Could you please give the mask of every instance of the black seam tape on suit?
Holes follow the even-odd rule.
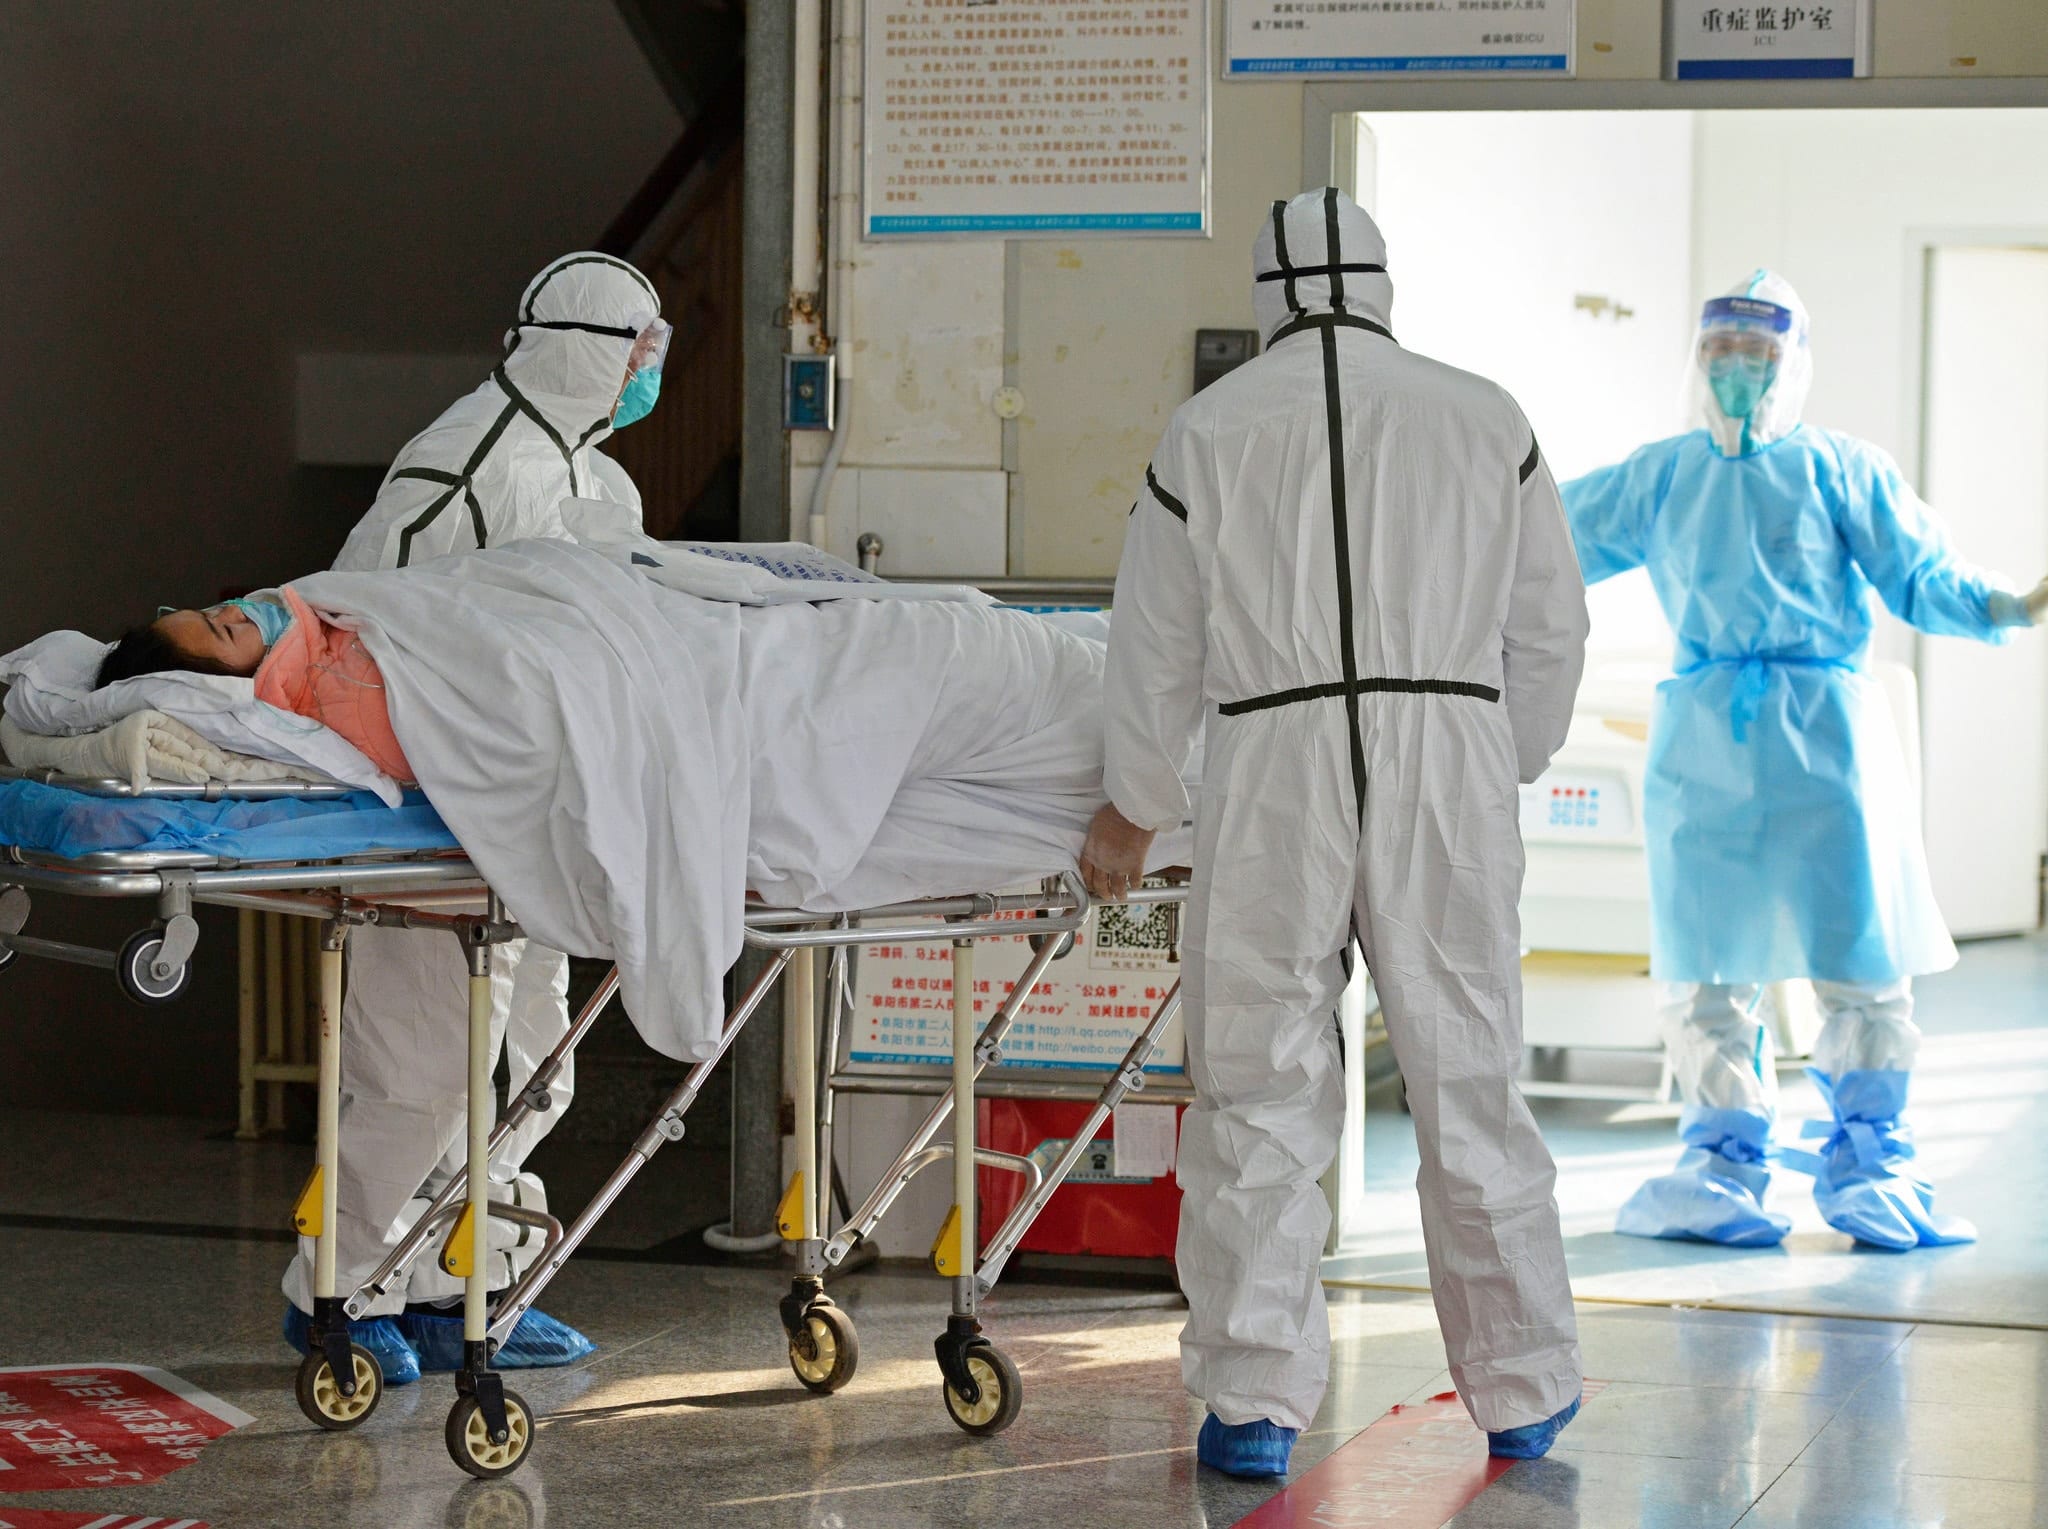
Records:
[[[1284,296],[1288,309],[1299,316],[1304,311],[1298,300],[1295,275],[1289,272],[1289,266],[1284,225],[1285,202],[1276,200],[1272,208],[1272,218],[1276,243],[1276,254],[1285,283]]]
[[[1329,273],[1331,307],[1340,313],[1345,312],[1345,303],[1341,264],[1335,264],[1341,257],[1340,238],[1338,222],[1337,191],[1333,188],[1327,188],[1325,193],[1326,247],[1327,256],[1333,263]]]
[[[1188,520],[1188,512],[1183,502],[1168,492],[1159,484],[1152,467],[1148,465],[1146,472],[1147,487],[1163,508],[1178,518],[1185,524]]]
[[[1377,264],[1347,262],[1341,264],[1299,267],[1290,266],[1283,269],[1258,274],[1254,280],[1261,283],[1297,278],[1340,273],[1353,274],[1386,274],[1387,267]]]
[[[1361,835],[1364,829],[1367,774],[1360,728],[1353,594],[1350,575],[1348,511],[1345,488],[1345,451],[1335,326],[1325,325],[1320,330],[1326,401],[1334,560],[1338,600],[1338,619],[1353,782],[1357,811],[1356,826]]]
[[[1393,341],[1395,337],[1388,328],[1374,321],[1353,313],[1302,315],[1275,332],[1269,346],[1296,334],[1312,330],[1328,330],[1336,328],[1354,328],[1368,331]]]
[[[1299,688],[1223,704],[1218,707],[1220,715],[1233,716],[1317,700],[1338,698],[1350,694],[1392,693],[1470,698],[1492,703],[1499,702],[1500,693],[1496,688],[1469,682],[1388,678],[1363,678],[1351,686],[1341,682]]]

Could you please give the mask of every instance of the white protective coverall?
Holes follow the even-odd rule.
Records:
[[[1336,1011],[1354,935],[1374,976],[1414,1114],[1427,1258],[1454,1382],[1479,1427],[1493,1432],[1547,1420],[1580,1396],[1580,1360],[1553,1188],[1555,1167],[1514,1081],[1520,1054],[1518,783],[1535,780],[1565,736],[1584,657],[1585,593],[1554,484],[1520,409],[1499,386],[1403,350],[1389,332],[1391,296],[1381,233],[1350,199],[1331,189],[1276,204],[1254,247],[1254,308],[1268,350],[1180,407],[1161,441],[1130,521],[1117,582],[1105,680],[1108,797],[1133,825],[1158,830],[1180,822],[1187,801],[1178,769],[1207,710],[1207,755],[1195,813],[1194,880],[1184,939],[1187,1044],[1196,1097],[1181,1130],[1178,1271],[1191,1311],[1181,1342],[1185,1383],[1224,1422],[1308,1426],[1328,1380],[1329,1323],[1317,1272],[1329,1218],[1319,1181],[1336,1152],[1345,1107]]]
[[[571,498],[617,505],[620,529],[640,530],[641,502],[629,475],[595,448],[611,433],[610,416],[626,377],[634,336],[659,314],[659,299],[648,280],[629,264],[603,254],[579,251],[551,262],[524,290],[504,360],[477,390],[458,401],[400,451],[370,509],[351,533],[334,565],[338,571],[374,571],[527,537],[568,538],[561,505]],[[364,929],[352,932],[345,1006],[337,1260],[343,1294],[368,1275],[422,1212],[448,1175],[461,1171],[467,1078],[462,1048],[445,1042],[467,1011],[467,966],[455,939],[441,932]],[[567,1030],[567,956],[520,941],[492,951],[493,1045],[507,1047],[512,1091],[517,1094]],[[544,1186],[519,1165],[569,1106],[574,1068],[566,1065],[550,1089],[552,1109],[533,1117],[493,1160],[494,1195],[545,1210]],[[398,1311],[409,1301],[446,1301],[463,1289],[429,1254],[369,1310],[372,1316]],[[494,1220],[491,1240],[510,1251],[489,1271],[493,1289],[507,1285],[538,1251],[538,1238]],[[303,1310],[311,1310],[312,1242],[304,1240],[285,1278],[285,1293]],[[587,521],[596,506],[577,506]]]

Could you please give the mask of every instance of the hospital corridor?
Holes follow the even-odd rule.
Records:
[[[0,242],[16,295],[0,394],[0,1529],[539,1529],[545,1525],[845,1529],[2048,1529],[2048,175],[2048,31],[2035,0],[1357,0],[359,0],[340,6],[7,0],[0,22]]]

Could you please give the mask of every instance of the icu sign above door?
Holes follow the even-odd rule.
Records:
[[[1666,76],[1678,80],[1858,78],[1872,73],[1868,0],[1796,0],[1792,3],[1755,3],[1751,0],[1668,0]]]
[[[1564,77],[1572,73],[1575,0],[1229,0],[1226,24],[1228,75],[1239,79],[1281,74],[1302,77],[1354,77],[1361,74],[1437,75],[1518,74]]]

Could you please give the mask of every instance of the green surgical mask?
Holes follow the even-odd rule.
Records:
[[[625,386],[612,415],[611,424],[614,429],[621,429],[645,417],[655,405],[661,387],[661,372],[643,370],[634,373]]]
[[[1777,370],[1776,363],[1758,357],[1730,355],[1715,358],[1706,364],[1707,379],[1717,404],[1725,416],[1734,420],[1747,420],[1775,380]]]

